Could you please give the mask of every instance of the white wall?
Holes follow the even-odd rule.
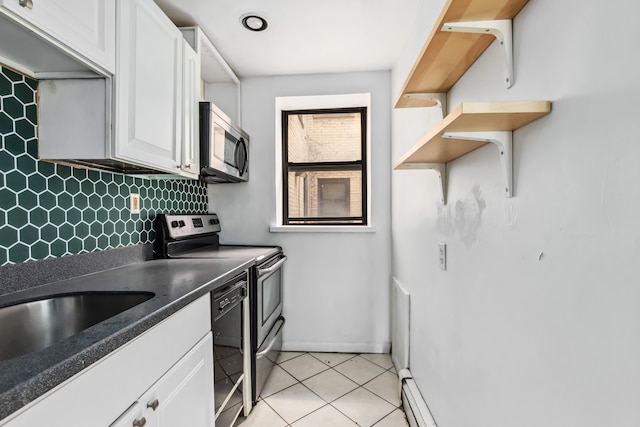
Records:
[[[411,369],[439,427],[636,426],[640,424],[640,219],[640,122],[637,101],[640,90],[640,56],[638,52],[640,3],[626,0],[599,2],[539,0],[529,2],[514,21],[515,85],[507,91],[502,84],[501,54],[495,42],[449,93],[452,108],[463,101],[520,100],[552,100],[552,113],[514,133],[514,198],[504,198],[496,147],[487,145],[449,164],[448,205],[439,207],[436,175],[423,171],[393,171],[393,274],[412,292]],[[392,158],[396,159],[437,121],[428,109],[394,110]],[[429,1],[424,10],[424,23],[393,73],[393,94],[398,92],[445,1]],[[437,262],[437,242],[448,243],[448,271],[440,271]]]
[[[380,352],[388,350],[389,344],[388,308],[390,267],[390,142],[391,98],[390,79],[391,73],[386,72],[248,78],[242,81],[242,106],[243,128],[250,134],[250,178],[248,183],[209,185],[210,209],[220,215],[223,228],[221,239],[224,243],[280,244],[289,258],[285,267],[284,314],[287,320],[284,331],[284,347],[290,350]],[[371,92],[371,124],[372,225],[376,228],[376,233],[269,233],[269,226],[275,224],[275,98],[283,96],[328,95]]]

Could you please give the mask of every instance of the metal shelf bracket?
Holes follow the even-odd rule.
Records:
[[[497,131],[495,132],[450,132],[442,135],[443,138],[462,140],[482,141],[496,145],[499,151],[502,172],[505,188],[505,197],[513,197],[513,140],[512,131]]]
[[[441,204],[446,205],[447,186],[446,169],[446,163],[405,163],[396,169],[401,170],[430,170],[436,173],[440,182],[440,190],[441,188],[440,200]]]
[[[513,85],[514,80],[513,73],[513,45],[512,22],[511,18],[503,20],[494,20],[480,21],[460,22],[446,23],[442,26],[441,31],[449,32],[472,33],[491,34],[498,40],[503,50],[505,61],[505,79],[506,87],[509,88]]]
[[[442,115],[442,120],[446,116],[448,112],[447,107],[447,93],[418,93],[404,93],[403,98],[420,100],[425,101],[425,107],[435,107],[439,109]]]

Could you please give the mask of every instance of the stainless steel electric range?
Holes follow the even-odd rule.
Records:
[[[216,427],[231,426],[242,410],[246,416],[256,402],[281,349],[282,339],[282,330],[285,320],[282,314],[282,290],[283,268],[286,258],[280,246],[257,246],[220,244],[219,235],[221,224],[216,214],[182,214],[172,215],[158,214],[154,222],[156,236],[154,251],[154,258],[208,258],[212,261],[235,258],[245,260],[255,259],[255,264],[244,274],[234,279],[212,294],[212,326],[214,334],[214,371],[216,419]],[[244,286],[248,291],[248,299],[242,294]]]

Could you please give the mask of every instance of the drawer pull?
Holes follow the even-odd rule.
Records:
[[[146,420],[143,416],[141,419],[137,419],[133,421],[133,427],[144,427],[146,424]]]
[[[19,4],[21,7],[25,7],[29,9],[32,9],[33,7],[33,1],[31,0],[19,0]]]
[[[156,399],[152,401],[148,403],[147,403],[146,407],[149,408],[150,408],[154,411],[156,410],[159,405],[159,403],[158,399]]]

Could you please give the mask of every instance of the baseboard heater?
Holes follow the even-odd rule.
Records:
[[[409,369],[410,310],[410,295],[406,288],[394,277],[392,281],[392,354],[392,360],[399,374],[401,399],[410,427],[437,427],[432,415],[413,378]]]
[[[402,402],[407,418],[410,427],[438,427],[428,407],[408,369],[406,369],[400,372],[401,380],[401,394]]]

